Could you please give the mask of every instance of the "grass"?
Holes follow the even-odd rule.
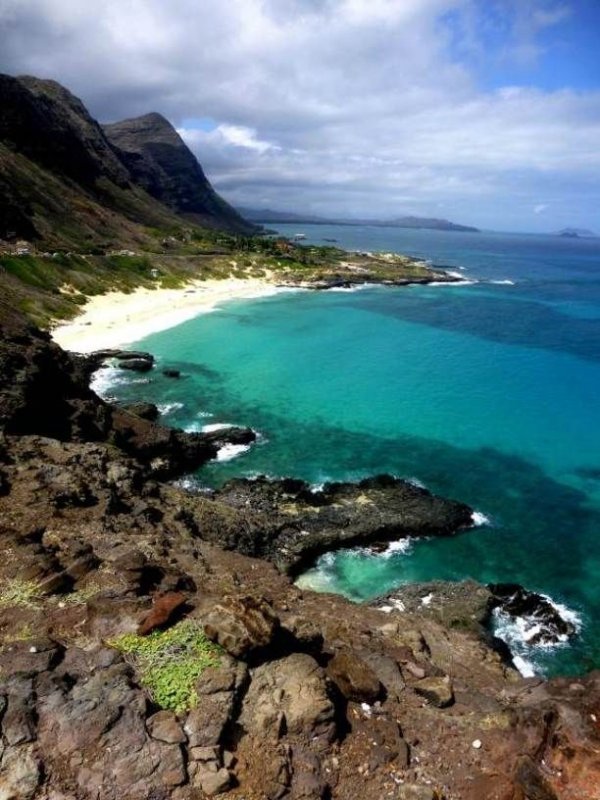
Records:
[[[10,608],[14,607],[29,608],[37,608],[41,599],[39,587],[36,582],[14,578],[3,582],[0,586],[0,608]]]
[[[143,686],[148,689],[155,703],[162,708],[181,713],[194,707],[197,701],[195,683],[206,668],[219,665],[220,661],[221,649],[207,638],[201,626],[190,620],[185,620],[165,631],[155,631],[146,637],[133,634],[126,634],[108,642],[109,646],[113,647],[129,657],[137,671]]]

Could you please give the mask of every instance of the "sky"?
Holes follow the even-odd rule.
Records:
[[[600,231],[600,0],[97,0],[0,0],[0,71],[57,79],[81,98],[95,117],[107,122],[158,110],[171,120],[200,161],[217,190],[235,205],[335,216],[381,218],[410,214],[441,217],[487,229],[544,232],[574,226]]]

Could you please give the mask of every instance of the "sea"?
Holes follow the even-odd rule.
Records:
[[[228,302],[221,307],[135,344],[157,356],[159,366],[148,377],[107,368],[96,375],[98,391],[120,401],[146,400],[159,404],[163,423],[195,431],[226,425],[252,426],[260,435],[255,446],[223,448],[217,459],[183,482],[192,491],[217,485],[234,476],[297,476],[317,485],[327,481],[354,480],[383,471],[414,481],[437,493],[469,503],[477,511],[475,527],[454,537],[404,541],[379,554],[358,548],[326,554],[298,579],[302,587],[341,594],[362,602],[409,582],[471,578],[481,582],[517,582],[548,597],[579,631],[572,639],[548,648],[529,644],[522,621],[496,617],[494,631],[508,643],[523,674],[579,674],[600,666],[600,239],[571,239],[548,235],[428,231],[361,226],[277,225],[283,235],[305,234],[307,243],[325,244],[328,239],[349,250],[407,253],[460,274],[460,284],[399,287],[366,286],[351,290],[287,291],[261,299]],[[179,381],[161,375],[165,367],[182,370]]]

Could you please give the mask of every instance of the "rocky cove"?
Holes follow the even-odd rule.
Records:
[[[400,798],[422,800],[596,798],[600,777],[600,680],[597,673],[574,679],[521,678],[487,628],[493,609],[542,619],[549,637],[573,634],[536,596],[517,586],[484,587],[473,583],[409,586],[370,604],[352,604],[341,597],[300,590],[291,579],[319,554],[343,546],[377,546],[410,535],[475,535],[470,507],[387,476],[314,488],[299,480],[233,480],[209,494],[192,494],[168,482],[213,457],[224,443],[253,441],[250,428],[191,435],[157,425],[149,408],[119,408],[101,400],[89,388],[90,371],[99,363],[67,354],[10,309],[2,307],[0,347],[0,548],[0,723],[0,798],[166,798],[193,800],[225,793],[232,798]]]

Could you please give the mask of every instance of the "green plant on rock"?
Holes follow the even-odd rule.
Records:
[[[192,620],[184,620],[168,630],[154,632],[147,636],[140,636],[136,634],[126,634],[109,641],[108,644],[128,656],[138,673],[141,683],[147,688],[155,702],[163,708],[180,713],[192,708],[196,703],[195,683],[206,668],[219,665],[222,650],[207,638],[201,626]]]
[[[36,608],[41,600],[39,587],[37,583],[33,581],[29,581],[17,578],[14,578],[0,582],[0,607],[13,607]]]

